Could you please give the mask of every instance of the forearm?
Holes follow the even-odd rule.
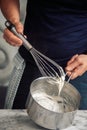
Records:
[[[10,20],[11,22],[15,23],[19,22],[20,18],[20,7],[19,0],[1,0],[1,10],[6,19]]]

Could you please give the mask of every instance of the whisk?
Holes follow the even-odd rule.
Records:
[[[35,61],[36,64],[40,71],[42,75],[43,76],[47,76],[60,78],[60,76],[63,81],[65,80],[65,74],[61,66],[59,65],[54,61],[43,54],[34,48],[27,40],[22,34],[18,33],[17,32],[15,28],[14,24],[13,24],[9,21],[8,20],[5,22],[5,26],[18,37],[23,41],[23,44],[26,49],[30,52],[32,56]]]

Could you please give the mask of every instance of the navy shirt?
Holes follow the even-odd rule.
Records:
[[[27,36],[27,37],[30,42],[36,49],[49,57],[54,60],[63,67],[65,67],[67,62],[73,55],[78,54],[86,54],[87,52],[87,0],[36,0],[38,1],[32,0],[28,0],[26,13],[25,26],[24,32]],[[32,60],[32,59],[29,55],[29,51],[28,53],[22,45],[19,50],[23,57],[27,60]]]

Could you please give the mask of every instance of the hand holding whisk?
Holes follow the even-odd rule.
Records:
[[[6,27],[18,37],[23,41],[23,44],[26,49],[30,52],[34,59],[36,64],[37,64],[37,66],[39,69],[43,77],[44,76],[48,76],[60,78],[64,81],[65,79],[65,74],[61,66],[60,66],[55,62],[49,58],[38,51],[30,44],[22,34],[18,33],[17,32],[14,25],[9,21],[6,21],[5,23]]]

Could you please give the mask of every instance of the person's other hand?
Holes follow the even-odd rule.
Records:
[[[15,46],[21,46],[22,44],[22,40],[21,40],[10,31],[6,28],[4,31],[3,38],[4,36],[4,38],[10,45]],[[22,33],[23,35],[23,26],[21,22],[18,22],[14,24],[18,33]]]
[[[87,55],[83,54],[78,55],[77,53],[76,55],[75,55],[69,60],[65,69],[68,76],[72,75],[71,76],[71,79],[75,79],[76,77],[80,76],[86,72],[87,70]]]

